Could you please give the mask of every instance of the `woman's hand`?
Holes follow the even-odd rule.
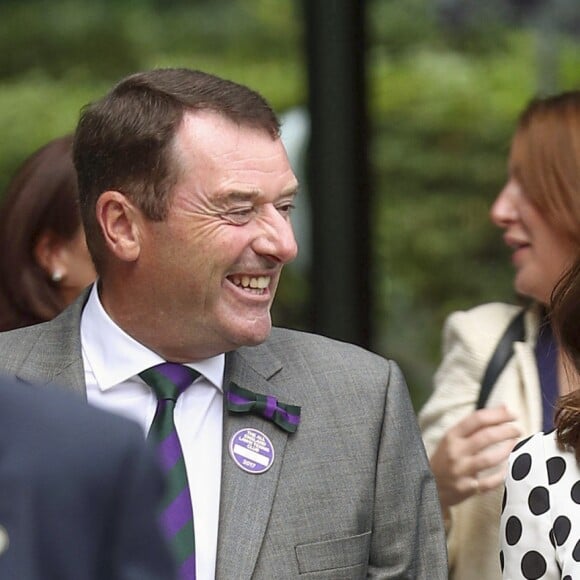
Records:
[[[461,502],[477,493],[482,493],[495,488],[504,482],[506,461],[521,432],[514,422],[516,417],[503,406],[492,408],[486,408],[475,411],[447,431],[431,458],[430,463],[437,484],[440,501],[444,514],[452,506]],[[500,467],[490,473],[481,474],[482,471]]]

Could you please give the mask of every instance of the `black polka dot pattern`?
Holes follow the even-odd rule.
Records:
[[[557,546],[562,546],[567,540],[571,530],[571,523],[569,518],[565,516],[559,516],[555,520],[553,529],[554,539]]]
[[[519,481],[525,478],[529,473],[531,468],[532,460],[532,456],[528,453],[523,453],[517,457],[513,463],[511,472],[514,480]]]
[[[520,521],[516,516],[513,516],[508,519],[506,527],[506,540],[508,545],[513,546],[520,540],[522,532],[522,525]]]
[[[529,551],[522,557],[521,570],[524,578],[528,580],[538,580],[544,575],[547,569],[547,564],[545,559],[538,551]]]
[[[580,504],[580,480],[573,485],[573,486],[571,490],[571,497],[573,502],[577,504]]]
[[[580,468],[572,452],[563,451],[558,448],[554,433],[546,434],[541,433],[531,437],[511,453],[502,505],[499,561],[504,579],[543,580],[580,580]]]
[[[565,460],[561,457],[552,457],[546,462],[548,473],[548,483],[552,485],[558,482],[565,473],[566,465]]]
[[[546,559],[540,553],[533,550],[525,553],[522,559],[522,573],[527,580],[537,580],[545,574],[548,567],[546,563]]]
[[[543,514],[547,512],[549,508],[549,496],[547,488],[539,486],[541,487],[535,487],[530,493],[528,500],[528,504],[531,512],[535,515],[539,515]]]

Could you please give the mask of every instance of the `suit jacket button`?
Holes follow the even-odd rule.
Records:
[[[9,544],[9,537],[7,532],[5,528],[1,525],[0,526],[0,555],[4,553],[8,548]]]

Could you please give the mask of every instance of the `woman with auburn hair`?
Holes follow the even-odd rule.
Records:
[[[501,578],[498,531],[503,486],[508,456],[519,438],[540,431],[553,429],[555,404],[559,396],[570,389],[570,378],[564,371],[564,365],[546,313],[554,287],[578,257],[580,246],[580,91],[573,91],[531,101],[521,114],[512,141],[508,166],[508,180],[491,207],[491,220],[502,229],[505,243],[512,251],[512,262],[515,268],[514,287],[526,306],[493,303],[451,314],[445,325],[443,337],[444,357],[434,379],[434,393],[420,412],[419,419],[446,522],[450,571],[450,578],[460,580],[497,580]]]
[[[500,530],[501,547],[500,558],[504,579],[528,578],[552,580],[576,579],[580,574],[580,391],[580,294],[580,260],[556,289],[551,316],[552,325],[567,363],[569,382],[573,389],[559,399],[555,417],[556,430],[534,435],[518,444],[510,456],[508,473],[506,479]]]
[[[83,288],[94,280],[95,272],[86,244],[78,205],[77,180],[72,158],[72,136],[68,135],[53,140],[29,156],[16,172],[3,195],[0,212],[0,330],[5,331],[52,319],[77,297]]]

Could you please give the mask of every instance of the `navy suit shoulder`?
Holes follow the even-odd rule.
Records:
[[[160,580],[173,577],[173,566],[158,527],[156,507],[162,490],[162,480],[155,461],[144,442],[140,428],[132,422],[88,406],[85,401],[52,387],[40,388],[2,379],[0,385],[0,522],[8,538],[7,548],[0,555],[0,577],[27,580],[111,579],[118,580]]]

